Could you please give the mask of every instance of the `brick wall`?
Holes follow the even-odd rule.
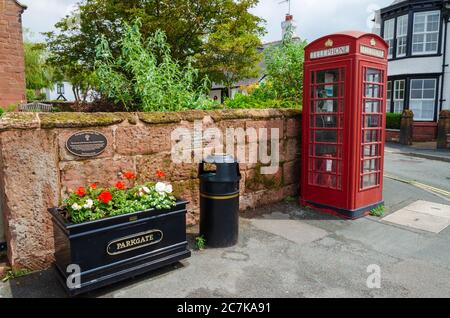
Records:
[[[398,129],[386,129],[386,142],[399,142],[400,136],[400,130]]]
[[[164,170],[178,195],[190,201],[188,208],[188,224],[195,224],[199,218],[199,198],[197,174],[198,164],[173,164],[171,157],[171,132],[176,128],[183,127],[192,129],[199,120],[204,129],[216,127],[224,132],[228,128],[278,128],[281,158],[280,169],[273,175],[261,175],[259,164],[241,164],[241,209],[243,210],[278,201],[297,194],[300,170],[300,112],[289,110],[241,110],[237,111],[195,111],[175,113],[132,114],[128,113],[40,113],[7,113],[0,120],[0,182],[7,239],[9,260],[14,268],[44,269],[52,263],[54,245],[52,224],[47,208],[59,205],[66,192],[97,181],[101,186],[113,186],[122,172],[130,170],[136,172],[140,181],[152,181],[157,169]],[[85,130],[101,131],[108,138],[108,148],[96,158],[80,158],[72,156],[65,148],[65,143],[70,134]],[[260,143],[261,139],[245,138],[245,147]]]
[[[414,122],[413,127],[413,142],[424,142],[435,141],[437,137],[437,122]]]
[[[21,15],[25,7],[21,6],[14,0],[0,0],[0,107],[6,107],[12,104],[17,104],[26,101],[25,90],[25,73]]]

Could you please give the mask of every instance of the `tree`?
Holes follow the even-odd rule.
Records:
[[[259,26],[260,19],[254,16],[247,11],[259,2],[256,0],[245,0],[238,3],[229,4],[228,8],[229,16],[218,25],[210,35],[201,52],[196,55],[198,62],[202,67],[202,71],[208,75],[212,81],[225,85],[228,89],[228,96],[231,96],[231,92],[232,84],[247,78],[257,77],[259,74],[259,63],[262,57],[258,50],[261,45],[259,36],[264,33],[264,29]]]
[[[32,90],[40,90],[44,88],[48,88],[52,86],[53,80],[54,70],[46,64],[46,55],[45,44],[35,43],[29,42],[27,39],[24,43],[25,69],[26,75],[26,85],[27,89]]]
[[[302,99],[303,85],[303,75],[304,53],[304,49],[307,43],[303,41],[293,38],[292,34],[292,30],[287,30],[286,34],[281,45],[268,48],[264,53],[264,58],[266,69],[266,79],[269,83],[265,86],[271,89],[277,98],[291,99],[297,103],[301,103]]]
[[[107,38],[112,56],[116,57],[120,55],[120,40],[123,34],[125,23],[132,24],[139,18],[142,22],[141,33],[144,40],[152,36],[159,29],[166,34],[168,44],[171,48],[171,56],[182,65],[187,65],[191,57],[204,55],[213,56],[216,45],[209,45],[209,41],[218,42],[221,35],[226,35],[228,44],[231,38],[239,39],[240,43],[230,55],[230,50],[223,50],[215,54],[225,54],[239,61],[243,70],[250,69],[255,66],[255,59],[247,54],[253,55],[254,49],[258,44],[256,37],[261,34],[263,29],[259,25],[261,19],[250,14],[247,10],[256,4],[259,0],[145,0],[133,1],[111,0],[81,0],[77,10],[71,15],[66,17],[56,24],[57,32],[46,33],[49,50],[52,53],[50,59],[53,65],[67,67],[66,71],[72,74],[82,72],[86,74],[93,71],[97,44],[103,37]],[[199,59],[195,63],[202,74],[217,76],[217,72],[206,65],[205,59]],[[222,56],[215,56],[214,60],[220,61]]]

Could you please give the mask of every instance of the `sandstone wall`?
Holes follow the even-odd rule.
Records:
[[[26,101],[25,90],[25,75],[24,54],[22,34],[22,25],[21,16],[25,7],[21,5],[15,0],[0,0],[0,107],[6,107],[12,104],[17,104]]]
[[[279,171],[273,175],[261,175],[259,164],[241,164],[241,207],[242,211],[265,204],[276,202],[297,194],[300,170],[300,112],[289,110],[240,110],[236,111],[195,111],[175,113],[99,113],[95,114],[79,113],[7,113],[0,119],[0,181],[9,260],[14,268],[44,269],[52,263],[54,243],[51,220],[47,208],[59,205],[67,192],[81,186],[96,182],[103,186],[113,186],[122,172],[131,170],[137,173],[139,181],[153,181],[157,169],[165,171],[177,194],[189,201],[188,224],[195,224],[199,218],[199,198],[197,174],[198,164],[173,164],[171,158],[171,132],[176,128],[183,127],[193,129],[195,121],[200,121],[204,129],[216,127],[225,133],[226,128],[279,128],[281,162]],[[65,148],[65,142],[71,134],[85,130],[101,131],[108,139],[108,148],[96,158],[81,158],[71,155]],[[262,139],[245,138],[245,146],[261,143]]]

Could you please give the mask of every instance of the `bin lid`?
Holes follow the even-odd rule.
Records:
[[[236,163],[236,161],[233,156],[225,154],[215,154],[207,157],[205,161],[208,163],[222,163],[231,164]]]

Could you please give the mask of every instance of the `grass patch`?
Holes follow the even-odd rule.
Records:
[[[385,214],[385,205],[379,205],[379,206],[375,208],[370,211],[370,215],[376,217],[380,217],[380,218],[384,216]]]
[[[33,271],[26,269],[23,269],[19,270],[11,270],[7,272],[5,276],[2,280],[4,282],[21,277],[23,277],[29,275],[33,273]]]
[[[289,197],[284,198],[284,202],[287,203],[292,203],[297,202],[297,198],[291,196],[287,196]]]
[[[196,246],[197,250],[201,251],[205,249],[206,243],[206,241],[204,237],[202,236],[198,236],[197,238],[196,236],[195,243],[196,241]]]

